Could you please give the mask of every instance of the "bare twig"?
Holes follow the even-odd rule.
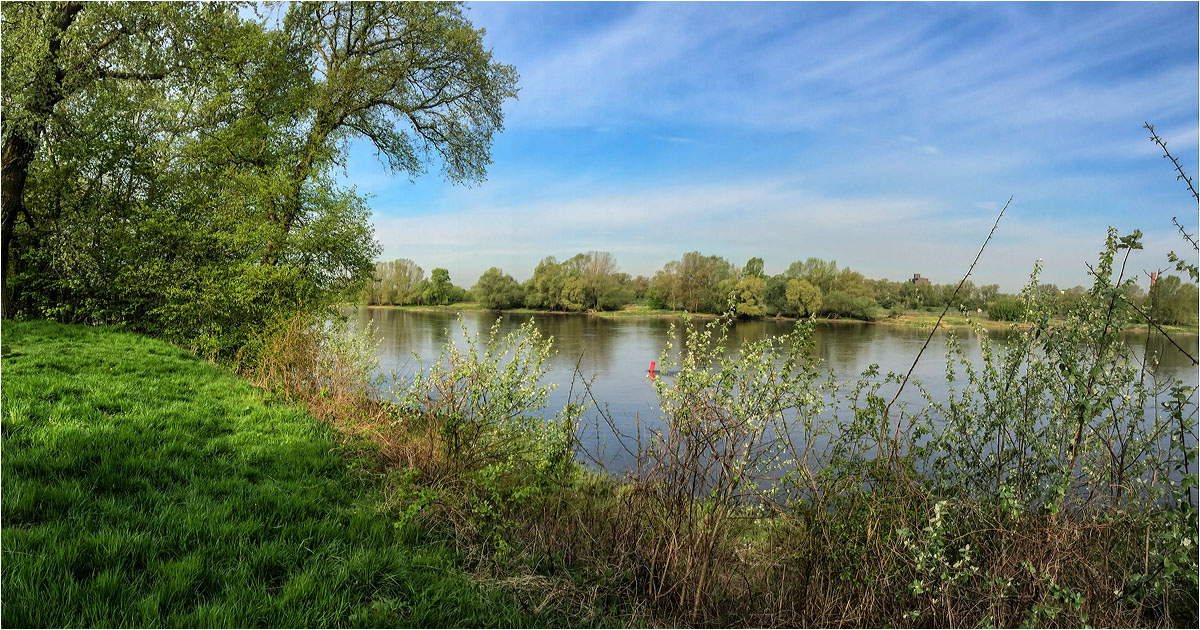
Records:
[[[1192,180],[1182,169],[1177,159],[1167,150],[1165,141],[1156,134],[1153,126],[1147,122],[1143,125],[1151,134],[1151,140],[1160,146],[1164,152],[1164,157],[1170,159],[1174,165],[1178,174],[1176,179],[1182,179],[1187,185],[1192,194],[1200,205],[1200,196],[1193,184]],[[1192,245],[1196,245],[1194,240]]]
[[[966,273],[956,287],[921,349],[917,354],[912,365],[906,374],[898,390],[885,409],[881,423],[885,431],[889,420],[890,409],[899,397],[910,378],[921,356],[939,327],[942,320],[948,311],[965,282],[970,275],[998,226],[1000,220],[1014,198],[1011,196],[998,215],[988,235]],[[900,423],[897,421],[893,443],[899,440]]]
[[[1193,236],[1187,233],[1182,225],[1178,222],[1177,217],[1173,217],[1172,221],[1184,238],[1193,246],[1194,250],[1200,251],[1200,245]]]
[[[1150,316],[1130,301],[1120,296],[1121,301],[1131,308],[1138,314],[1146,320],[1148,324],[1158,330],[1165,338],[1191,361],[1193,365],[1200,365],[1199,361],[1177,343],[1158,323],[1154,322]],[[1094,271],[1090,265],[1087,265],[1090,271]]]

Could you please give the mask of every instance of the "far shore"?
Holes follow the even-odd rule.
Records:
[[[427,306],[419,305],[392,306],[388,305],[365,305],[371,309],[398,310],[417,312],[445,312],[482,311],[501,312],[519,315],[561,315],[584,316],[615,319],[636,318],[681,318],[685,316],[700,319],[720,318],[719,314],[699,313],[665,309],[655,309],[642,305],[631,305],[619,311],[588,311],[580,312],[547,310],[523,308],[497,310],[485,308],[477,302],[461,302],[456,304]],[[907,311],[887,315],[877,320],[870,321],[848,318],[815,318],[816,322],[827,324],[885,325],[924,329],[928,330],[938,322],[938,313]],[[946,313],[939,326],[943,329],[970,329],[976,325],[988,330],[1027,329],[1031,324],[991,320],[981,313],[976,317],[969,317],[961,313]],[[1173,335],[1197,335],[1200,331],[1197,326],[1173,326],[1162,326],[1166,332]],[[1125,333],[1146,333],[1148,328],[1145,324],[1124,329]],[[801,318],[779,316],[758,318],[773,321],[796,321]]]

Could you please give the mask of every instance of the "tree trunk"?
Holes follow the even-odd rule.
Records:
[[[12,238],[18,216],[22,214],[29,218],[24,206],[24,193],[28,172],[53,109],[66,95],[63,89],[64,73],[57,62],[63,35],[84,7],[81,2],[61,2],[55,5],[49,20],[53,27],[46,54],[42,59],[33,82],[27,89],[32,96],[26,108],[32,122],[31,128],[10,132],[3,145],[0,202],[2,206],[2,228],[0,232],[0,266],[3,276],[0,280],[0,318],[11,317],[14,288],[11,281]]]
[[[2,230],[0,248],[0,267],[3,271],[2,293],[0,291],[0,317],[11,317],[11,295],[10,281],[12,270],[9,259],[13,232],[19,215],[23,210],[23,194],[29,166],[34,155],[34,146],[18,134],[13,134],[4,141],[0,169],[0,193],[2,208]]]

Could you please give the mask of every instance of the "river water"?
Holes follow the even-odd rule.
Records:
[[[670,318],[608,318],[577,315],[518,315],[468,310],[460,315],[468,334],[486,337],[488,329],[499,319],[501,335],[509,333],[531,319],[541,334],[553,338],[554,352],[549,360],[545,382],[559,384],[551,394],[544,414],[551,416],[566,403],[577,361],[581,373],[592,380],[591,392],[621,430],[631,432],[639,417],[644,422],[659,416],[659,401],[647,371],[652,361],[658,361],[671,333]],[[815,330],[812,351],[840,382],[852,382],[873,363],[879,366],[879,374],[907,372],[928,335],[928,331],[910,327],[856,322],[819,323]],[[390,309],[357,309],[349,314],[360,328],[373,323],[379,342],[380,371],[408,377],[419,368],[414,353],[429,361],[437,357],[447,340],[461,344],[463,336],[456,313],[419,312]],[[948,332],[938,331],[912,374],[937,399],[944,399],[947,392],[945,356]],[[1185,356],[1156,334],[1148,345],[1152,357],[1157,357],[1159,378],[1179,379],[1196,387],[1199,373]],[[755,320],[735,322],[730,330],[727,354],[733,357],[739,344],[790,333],[795,323],[790,321]],[[967,357],[979,361],[980,343],[974,331],[958,330],[954,333]],[[1125,339],[1139,358],[1147,352],[1146,335],[1129,334]],[[898,402],[917,407],[924,406],[917,389],[909,384]],[[1177,340],[1195,356],[1200,338],[1186,335]],[[680,320],[676,320],[673,348],[681,348],[684,338]],[[879,393],[889,399],[897,386],[888,384]],[[581,435],[585,446],[595,435]],[[1005,333],[992,331],[991,335],[1002,338]],[[709,320],[696,319],[701,326]]]

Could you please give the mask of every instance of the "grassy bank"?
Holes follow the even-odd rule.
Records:
[[[684,311],[651,308],[645,305],[629,305],[619,311],[609,311],[578,313],[521,308],[504,310],[508,314],[566,314],[608,318],[682,318],[685,314],[695,318],[712,318],[718,315],[706,314],[689,314]],[[895,311],[885,315],[880,319],[871,322],[842,318],[819,318],[815,321],[823,323],[868,323],[878,325],[891,325],[927,329],[937,324],[940,313],[921,311]],[[991,320],[984,313],[970,318],[960,313],[949,313],[941,321],[940,328],[966,330],[978,325],[988,330],[1008,330],[1013,325],[1009,322]],[[368,308],[391,309],[420,312],[455,312],[488,310],[476,302],[461,302],[448,305],[420,306],[372,306]],[[1170,335],[1200,335],[1200,328],[1196,325],[1169,325],[1161,327]],[[1146,332],[1146,325],[1129,325],[1123,332]],[[776,317],[771,319],[782,321],[796,321],[796,318]],[[1060,324],[1064,321],[1059,319],[1054,322]]]
[[[374,456],[354,455],[334,430],[291,405],[278,402],[228,371],[200,361],[168,344],[112,330],[41,322],[3,322],[3,525],[3,623],[4,627],[157,626],[209,627],[454,626],[560,625],[554,617],[527,615],[501,591],[482,589],[461,570],[455,552],[414,525],[394,526],[398,519],[374,480],[350,471],[374,466]]]

